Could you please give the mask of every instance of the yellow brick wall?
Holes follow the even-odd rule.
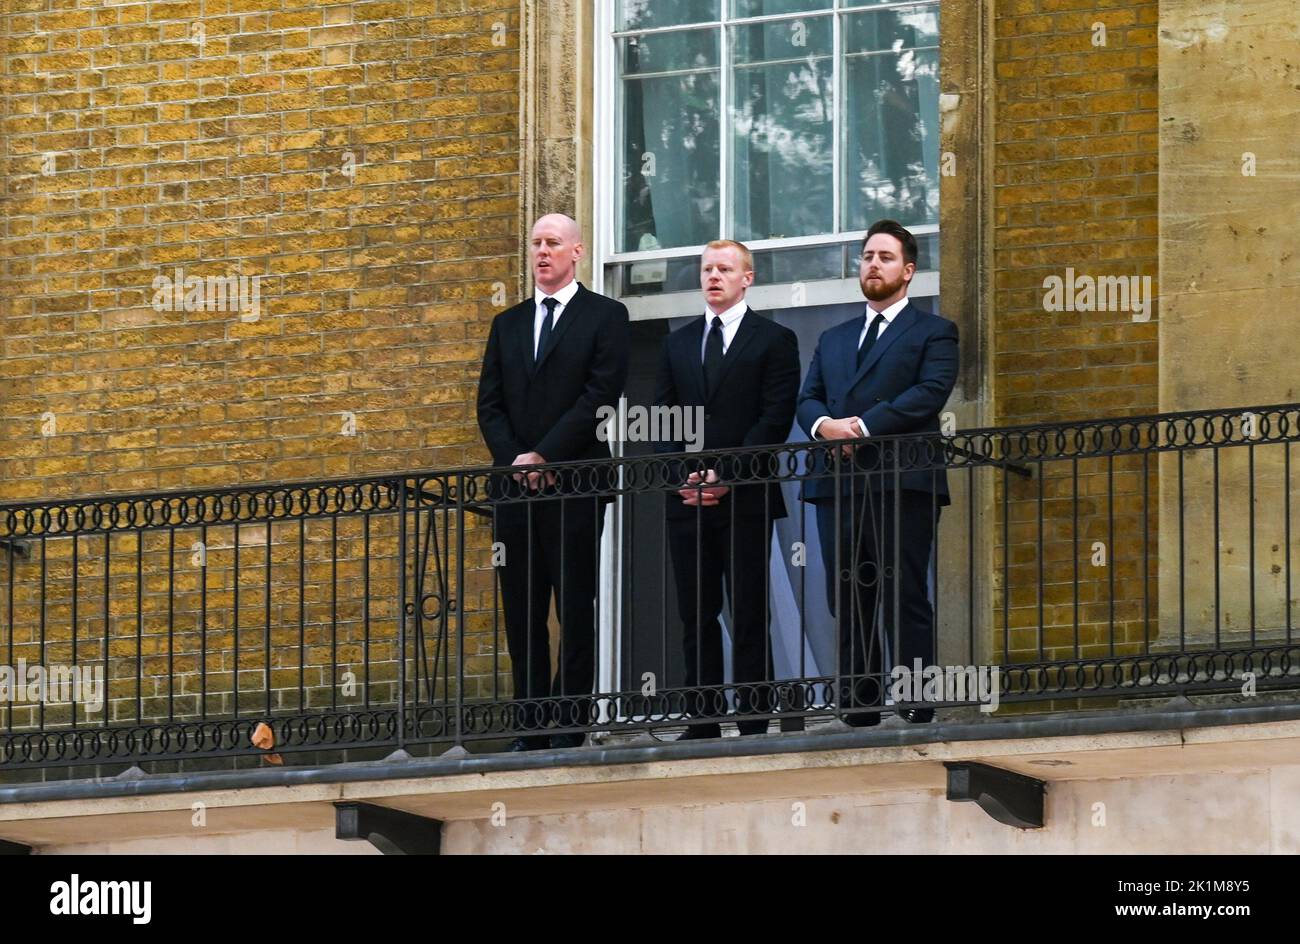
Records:
[[[336,4],[235,0],[109,4],[10,0],[4,10],[4,209],[0,448],[0,499],[36,498],[455,466],[482,455],[470,405],[495,283],[513,294],[518,265],[518,6],[502,0],[426,0]],[[255,323],[226,311],[156,311],[153,280],[179,269],[187,276],[260,275],[261,313]],[[345,414],[355,416],[355,435],[343,435]]]
[[[6,0],[0,29],[3,80],[0,171],[5,181],[0,276],[0,502],[232,485],[464,466],[485,459],[472,407],[486,326],[516,292],[519,269],[519,6],[511,0],[418,0],[326,4],[288,0],[104,3],[82,0]],[[326,705],[339,691],[330,663],[361,676],[368,632],[375,703],[390,698],[396,627],[395,515],[372,518],[370,609],[364,609],[364,520],[341,517],[335,546],[329,520],[274,523],[268,570],[266,523],[242,525],[237,570],[232,525],[209,528],[205,570],[193,563],[199,529],[130,533],[79,539],[60,538],[30,543],[31,559],[14,558],[12,627],[7,573],[0,583],[0,661],[71,661],[75,602],[77,659],[92,660],[108,645],[112,721],[146,718],[165,716],[170,694],[177,715],[194,716],[205,685],[209,715],[231,711],[236,667],[243,711],[258,711],[268,666],[275,710]],[[259,310],[158,310],[155,278],[257,276]],[[492,689],[491,570],[458,589],[469,632],[471,694]],[[479,519],[469,519],[470,567],[486,562]],[[36,711],[17,708],[15,722],[34,721]],[[361,704],[361,689],[338,703]]]
[[[1157,306],[1144,323],[1128,312],[1055,312],[1044,309],[1044,280],[1072,268],[1078,276],[1150,276],[1152,292],[1158,292],[1157,0],[994,0],[994,158],[992,415],[1000,426],[1157,413]],[[1078,562],[1079,642],[1088,656],[1108,656],[1113,637],[1120,652],[1140,646],[1146,632],[1156,636],[1155,599],[1148,610],[1143,587],[1143,465],[1140,457],[1080,462],[1077,492],[1069,460],[1041,465],[1044,500],[1040,539],[1037,481],[1009,477],[1010,600],[1004,602],[1004,539],[998,524],[994,606],[995,648],[1008,644],[1014,659],[1037,659],[1040,641],[1048,657],[1073,651],[1075,643],[1075,566]],[[1158,551],[1155,540],[1156,470],[1153,462],[1146,473],[1150,528],[1146,549],[1153,599]],[[1042,635],[1039,631],[1039,540],[1043,542]],[[1105,544],[1106,566],[1093,565],[1094,541]],[[999,476],[995,498],[1001,516],[1002,484]],[[1111,627],[1111,579],[1114,583],[1114,636]],[[1073,519],[1077,493],[1079,520],[1077,539]],[[1110,533],[1112,473],[1114,542]]]

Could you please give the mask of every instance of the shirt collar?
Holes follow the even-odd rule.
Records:
[[[909,300],[906,296],[904,298],[878,313],[884,315],[886,325],[892,324],[892,321],[908,306]],[[864,317],[866,318],[866,324],[869,326],[874,319],[877,313],[869,305],[865,305]]]
[[[719,316],[722,320],[724,329],[729,327],[743,316],[748,308],[746,300],[742,297],[740,301],[716,316],[706,305],[704,315],[706,327],[711,326],[714,318]]]
[[[557,299],[562,307],[567,307],[578,289],[579,283],[574,279],[557,291],[548,295],[540,290],[540,288],[535,287],[535,304],[540,306],[545,298],[549,297],[553,297]]]

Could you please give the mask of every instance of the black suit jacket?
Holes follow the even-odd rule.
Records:
[[[725,354],[717,390],[709,397],[705,393],[702,353],[705,320],[702,315],[665,338],[656,387],[655,406],[703,407],[703,451],[786,443],[793,422],[800,374],[797,338],[793,331],[747,309]],[[786,510],[778,483],[735,487],[712,512],[724,515],[730,514],[729,502],[735,501],[735,514],[785,516]],[[722,479],[765,476],[766,465],[752,466],[742,460],[729,468],[725,462],[718,470]],[[667,515],[671,518],[694,517],[697,508],[684,505],[674,491],[667,494]],[[695,466],[688,461],[674,464],[670,475],[680,483]],[[656,442],[656,451],[662,453],[685,451],[685,442]]]
[[[868,476],[872,490],[892,489],[895,461],[903,470],[911,463],[917,470],[899,472],[901,489],[934,492],[938,505],[950,504],[945,471],[941,468],[940,413],[954,387],[958,370],[958,330],[954,323],[908,304],[876,341],[861,368],[856,365],[858,340],[864,323],[863,314],[825,331],[821,336],[798,401],[798,422],[811,439],[811,429],[819,417],[860,416],[871,437],[900,434],[933,433],[933,455],[924,452],[887,459],[870,442],[857,451],[856,468],[886,471]],[[834,480],[828,476],[805,480],[803,494],[805,500],[832,500],[835,493]],[[813,449],[811,470],[826,472],[828,449]],[[848,494],[853,476],[841,478],[842,492]]]
[[[616,407],[626,381],[629,349],[628,313],[624,304],[580,287],[562,311],[535,366],[533,358],[535,302],[532,296],[498,315],[492,322],[480,375],[477,405],[478,424],[496,466],[509,466],[518,455],[535,450],[549,462],[610,459],[608,444],[597,439],[599,407]]]

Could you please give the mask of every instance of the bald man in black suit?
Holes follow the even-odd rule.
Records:
[[[541,463],[585,460],[599,463],[610,458],[608,446],[597,437],[600,408],[617,406],[628,372],[628,314],[625,305],[585,289],[574,276],[583,251],[581,231],[570,217],[552,213],[537,220],[530,241],[535,295],[498,315],[491,326],[478,390],[478,423],[496,466],[514,466],[515,473],[493,487],[494,538],[505,546],[505,564],[500,569],[501,593],[516,699],[523,703],[519,723],[527,733],[513,741],[510,751],[579,746],[586,735],[579,732],[541,733],[550,721],[563,728],[587,725],[595,674],[595,603],[600,525],[607,497],[559,498],[591,478],[528,470]],[[559,666],[551,676],[548,616],[553,594],[561,627]],[[535,700],[549,697],[560,699],[545,713]],[[542,495],[543,499],[502,501],[507,496]]]

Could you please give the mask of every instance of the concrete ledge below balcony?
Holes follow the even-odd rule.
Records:
[[[0,839],[32,846],[40,853],[376,852],[368,843],[334,840],[335,802],[357,800],[443,821],[443,852],[1220,852],[1300,852],[1300,704],[1254,704],[1195,707],[1184,699],[1136,710],[1099,711],[870,729],[829,730],[649,746],[635,742],[524,754],[480,754],[381,762],[28,785],[0,789]],[[1046,782],[1045,826],[1025,831],[999,824],[974,804],[947,801],[945,762],[982,763]],[[202,803],[206,825],[194,827],[195,803]]]

